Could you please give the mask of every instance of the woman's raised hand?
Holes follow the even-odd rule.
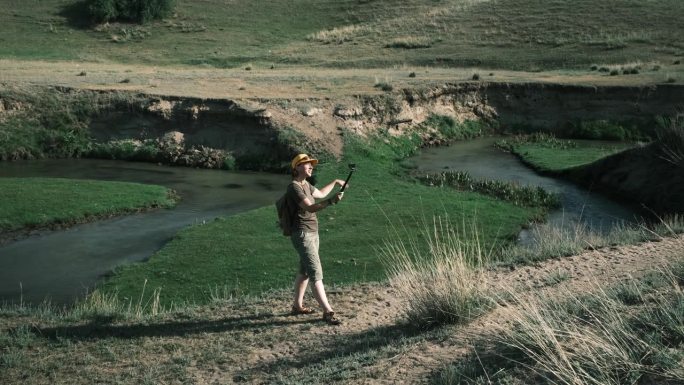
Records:
[[[344,192],[338,192],[332,199],[333,204],[337,204],[340,200],[341,201],[344,195]]]

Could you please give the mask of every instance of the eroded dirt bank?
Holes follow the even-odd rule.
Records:
[[[494,83],[470,81],[347,96],[341,95],[335,98],[238,98],[234,99],[187,97],[57,87],[42,90],[59,98],[66,95],[83,103],[99,103],[108,98],[116,100],[94,109],[87,120],[89,135],[101,151],[91,151],[91,156],[124,158],[119,154],[141,149],[129,158],[197,167],[282,170],[294,152],[309,152],[325,158],[341,158],[343,150],[343,137],[348,131],[363,136],[381,132],[396,136],[418,131],[425,144],[439,144],[445,140],[438,128],[424,124],[431,115],[448,116],[459,122],[478,121],[485,127],[506,131],[523,127],[563,134],[572,126],[582,122],[605,121],[622,125],[655,138],[657,116],[674,116],[684,104],[684,86],[673,84],[630,86],[599,86],[535,83]],[[615,192],[661,211],[659,207],[681,211],[681,195],[681,168],[660,160],[654,151],[646,161],[642,155],[627,162],[614,158],[591,171],[575,174],[575,178],[610,193]],[[11,92],[0,93],[0,120],[37,112],[30,103],[13,101]],[[142,150],[157,154],[148,157]]]
[[[338,158],[342,153],[342,136],[345,130],[364,135],[380,131],[396,135],[419,129],[426,141],[439,140],[439,133],[434,129],[420,126],[432,114],[450,116],[458,121],[473,120],[483,121],[502,130],[523,126],[557,132],[581,121],[603,120],[641,127],[647,132],[653,132],[655,116],[672,116],[684,102],[684,87],[677,85],[661,85],[621,87],[615,86],[578,86],[535,83],[493,83],[465,82],[422,88],[409,88],[380,94],[360,95],[354,97],[287,99],[219,99],[138,94],[134,105],[119,104],[92,117],[90,124],[91,135],[96,141],[133,140],[168,137],[187,146],[204,146],[233,153],[237,159],[244,159],[242,168],[251,168],[250,157],[258,157],[271,168],[275,168],[294,151],[324,152]],[[4,100],[5,114],[12,112],[12,100]],[[56,92],[90,92],[76,89],[56,89]]]

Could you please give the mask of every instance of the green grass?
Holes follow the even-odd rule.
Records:
[[[535,144],[526,144],[515,147],[515,153],[519,155],[527,162],[531,164],[536,168],[546,171],[557,171],[580,166],[591,163],[607,156],[617,153],[633,146],[633,144],[617,142],[611,144],[603,143],[596,143],[581,141],[577,148],[560,150],[546,147]]]
[[[48,178],[0,178],[0,231],[7,231],[44,226],[69,224],[84,221],[94,217],[108,216],[155,207],[172,207],[175,203],[169,190],[161,186],[130,183]]]
[[[389,284],[406,304],[402,310],[403,315],[408,323],[417,329],[427,329],[446,324],[467,324],[476,318],[488,312],[495,305],[491,298],[491,291],[484,274],[484,268],[489,264],[491,255],[479,243],[479,235],[477,228],[469,229],[467,224],[455,225],[447,220],[435,217],[432,227],[427,227],[415,236],[408,234],[396,237],[388,241],[382,249],[382,258],[389,273]]]
[[[498,141],[496,145],[519,156],[523,161],[537,170],[544,172],[556,172],[592,163],[600,159],[625,150],[634,146],[633,142],[615,141],[570,140],[558,139],[551,135],[537,133],[530,135],[524,135]]]
[[[476,66],[530,70],[562,68],[589,69],[591,65],[606,66],[637,61],[671,63],[682,54],[683,40],[679,30],[684,4],[678,0],[649,1],[623,0],[599,3],[588,0],[514,0],[497,2],[478,0],[357,1],[274,0],[266,6],[258,2],[211,0],[202,1],[178,0],[174,17],[141,25],[113,23],[105,26],[89,26],[83,3],[70,0],[9,0],[0,12],[0,57],[26,59],[112,61],[128,63],[205,65],[215,67],[268,66],[272,63],[340,67],[368,67],[398,65]]]
[[[504,244],[515,238],[522,225],[542,215],[544,210],[540,208],[524,208],[481,195],[425,186],[404,176],[396,162],[417,149],[418,139],[388,139],[389,145],[380,138],[369,143],[348,134],[344,160],[338,164],[330,163],[319,165],[318,178],[323,183],[335,177],[342,178],[348,173],[346,162],[355,162],[358,168],[342,203],[319,213],[321,241],[320,250],[326,285],[331,286],[352,282],[382,280],[386,275],[377,250],[389,236],[404,232],[416,234],[430,225],[433,217],[440,216],[456,222],[475,220],[485,248]],[[161,303],[190,301],[205,302],[213,295],[249,294],[291,286],[298,258],[288,238],[282,236],[276,225],[275,207],[265,207],[250,212],[218,220],[184,230],[147,262],[122,267],[104,284],[107,291],[117,291],[125,298],[137,298],[146,279],[148,292],[161,287]]]

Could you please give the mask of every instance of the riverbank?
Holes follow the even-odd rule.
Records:
[[[540,173],[568,179],[588,189],[596,190],[609,197],[643,207],[649,214],[664,215],[684,212],[684,172],[684,125],[679,118],[661,120],[659,126],[655,128],[656,137],[651,143],[604,142],[606,141],[593,142],[559,139],[542,133],[505,139],[497,142],[497,146],[516,155],[523,162]]]

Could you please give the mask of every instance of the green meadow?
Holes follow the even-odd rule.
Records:
[[[635,146],[633,142],[618,141],[564,140],[551,137],[545,140],[543,135],[541,140],[534,139],[534,136],[510,140],[503,140],[496,144],[503,149],[510,151],[518,156],[527,164],[539,171],[551,173],[585,165]]]
[[[160,186],[132,183],[52,178],[0,178],[0,231],[18,230],[49,226],[63,226],[109,216],[161,207],[170,208],[174,206],[177,199],[172,191]]]

